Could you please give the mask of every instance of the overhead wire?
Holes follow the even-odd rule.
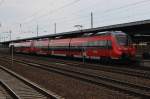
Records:
[[[22,19],[25,20],[29,19],[28,18],[36,16],[36,14],[40,12],[41,11],[43,10],[41,8],[40,10],[36,12],[30,16],[26,18]],[[65,6],[69,5],[69,7],[71,3],[72,3],[72,4],[77,2],[81,0],[76,0],[72,2],[66,5],[64,5],[65,8]],[[53,10],[55,11],[56,10],[62,9],[63,7],[60,7],[60,8]],[[73,13],[71,14],[75,14],[77,13]],[[17,23],[21,23],[23,22],[19,22]],[[86,9],[89,8],[88,6]],[[34,20],[33,18],[31,21]],[[49,12],[48,15],[50,14]],[[26,23],[25,21],[24,24]],[[42,16],[44,16],[43,14]],[[87,1],[86,0],[86,2],[87,2]],[[57,12],[58,11],[56,11],[56,12]],[[46,16],[46,15],[45,14],[45,16]],[[41,16],[40,17],[41,19]],[[35,17],[35,19],[36,19],[36,18]],[[29,20],[29,22],[30,22],[30,21]],[[28,22],[27,21],[27,23],[28,23]]]
[[[77,13],[79,12],[82,12],[83,14],[83,10],[85,14],[85,9],[86,9],[87,13],[88,12],[88,8],[90,8],[90,6],[93,6],[91,5],[89,6],[85,6],[87,7],[83,9],[77,11],[77,12],[72,12],[68,14],[75,16],[76,15],[81,15],[81,13]],[[49,20],[50,21],[54,19],[50,19],[48,16],[51,16],[53,14],[49,14],[47,17],[48,18],[43,20],[48,21]],[[57,20],[58,19],[62,19],[67,18],[63,16],[62,18],[54,18]],[[64,13],[65,12],[62,12],[58,14]],[[87,2],[87,1],[86,0],[86,2]],[[78,8],[78,7],[77,6],[77,8]],[[69,15],[69,17],[70,17],[70,16]],[[41,20],[42,20],[42,19],[41,18]]]
[[[97,15],[97,16],[95,16],[95,18],[99,18],[99,19],[102,19],[101,21],[101,23],[102,21],[104,22],[104,21],[108,21],[108,19],[110,19],[113,20],[114,18],[113,17],[117,17],[113,15],[116,15],[116,14],[108,13],[108,14],[112,14],[111,16],[109,15],[106,16],[106,15],[103,14],[103,15]],[[124,9],[124,12],[127,13],[126,10],[129,10],[129,8]],[[121,14],[119,12],[122,10],[119,10],[119,12],[116,13],[119,13],[119,16],[117,16],[119,18]],[[149,3],[147,3],[145,1],[146,5],[148,5],[148,7],[150,2]],[[135,5],[131,7],[137,7],[138,5]],[[132,16],[132,15],[128,15],[128,16]],[[138,7],[138,8],[141,8],[141,7]],[[130,11],[132,11],[131,9]],[[104,18],[103,20],[102,18]],[[100,17],[102,17],[100,18]],[[141,5],[140,5],[141,6]],[[145,6],[145,5],[144,5]],[[128,11],[129,12],[129,11]],[[133,13],[132,13],[133,14]]]
[[[73,19],[78,19],[81,20],[81,18],[80,19],[76,17],[76,18],[72,18],[68,20],[68,19],[64,19],[64,17],[63,17],[63,20],[60,21],[58,21],[59,24],[60,22],[65,22],[66,23],[66,22],[68,23],[67,21],[70,21],[71,22],[71,21],[78,21]],[[136,7],[136,6],[139,6],[137,4],[139,4],[139,2],[138,3],[137,2],[133,4],[136,4],[136,5],[133,6],[132,7]],[[86,16],[84,16],[85,19],[87,17],[89,16],[90,17],[90,15],[86,15]],[[105,18],[105,15],[102,15],[102,16],[104,16],[104,18]],[[144,1],[147,1],[147,0],[144,0]],[[97,16],[97,19],[99,16]],[[128,10],[127,8],[126,10]],[[80,17],[79,15],[78,17]],[[106,21],[105,19],[104,21]],[[144,3],[144,2],[143,2]],[[101,16],[101,15],[100,15]],[[83,16],[82,16],[83,17]]]
[[[117,11],[120,10],[121,11],[121,9],[124,9],[130,7],[136,6],[140,4],[143,4],[143,3],[149,2],[150,0],[143,0],[138,2],[132,3],[131,4],[128,4],[120,7],[117,7],[113,9],[106,10],[102,12],[103,14],[102,15],[105,13],[110,13],[110,12],[113,12],[117,10]],[[76,21],[76,20],[74,20],[75,18],[74,18],[72,20],[71,19],[69,19],[71,23],[71,21]],[[63,19],[61,22],[63,22],[63,20],[66,22],[66,19],[62,18]],[[28,21],[30,22],[33,21],[33,20]],[[38,18],[42,17],[42,16],[40,16]],[[76,0],[76,1],[79,1],[79,0]],[[103,20],[106,21],[106,20]],[[55,19],[55,20],[57,20]],[[65,6],[64,6],[65,7]],[[53,12],[53,11],[52,11]],[[35,20],[35,19],[34,20]],[[67,19],[68,20],[68,19]],[[67,23],[68,23],[68,22]]]
[[[44,14],[30,20],[26,22],[23,23],[28,23],[36,19],[38,19],[44,16],[46,16],[53,13],[57,13],[56,12],[65,8],[73,5],[80,1],[81,0],[75,0],[73,1],[68,3],[60,7],[50,11]]]
[[[143,0],[141,1],[129,4],[119,7],[115,8],[110,10],[111,9],[107,10],[106,10],[100,13],[102,13],[104,13],[100,15],[103,15],[105,13],[112,12],[112,11],[121,10],[123,8],[127,8],[131,6],[135,6],[139,4],[144,3],[150,1],[150,0]],[[30,20],[29,22],[30,22],[34,20]],[[78,0],[75,1],[77,2]],[[64,19],[63,17],[62,19]],[[64,5],[64,7],[65,7],[65,6]],[[72,15],[72,14],[71,13],[71,15]]]
[[[22,20],[27,20],[29,18],[33,17],[37,15],[44,10],[45,6],[44,8],[39,9],[31,15],[27,16],[29,17],[22,18]],[[55,3],[55,1],[51,2],[50,1],[51,5]]]
[[[143,1],[136,2],[122,6],[112,9],[110,9],[100,12],[103,13],[108,13],[113,11],[120,10],[123,8],[127,8],[128,7],[137,5],[142,3],[149,2],[150,0],[141,0]],[[67,6],[67,5],[65,5],[55,10],[52,11],[53,12],[54,11],[56,13],[58,11],[55,11],[63,8]],[[45,14],[41,16],[39,16],[39,18],[43,16],[49,15],[49,13],[47,14]],[[72,2],[72,4],[79,1],[81,0],[74,0],[76,1]],[[69,5],[71,4],[67,4]],[[94,5],[94,7],[95,7],[95,6]],[[33,20],[34,20],[34,19],[33,18]],[[31,21],[32,21],[32,20],[31,19]],[[29,22],[30,22],[30,21],[29,20]]]
[[[128,4],[118,7],[111,9],[106,10],[101,13],[108,13],[113,11],[120,10],[124,8],[126,8],[138,5],[143,3],[150,2],[150,0],[142,0],[140,1]]]
[[[1,0],[0,3],[1,6],[4,2],[4,0]]]
[[[150,0],[141,0],[143,1],[132,3],[133,4],[128,4],[128,7],[127,5],[115,8],[116,10],[120,10],[120,8],[127,8],[132,6],[133,7],[138,6],[140,4],[146,3],[150,1]],[[109,11],[115,11],[113,10],[106,10],[105,14],[106,13],[109,13],[107,11],[111,12]],[[98,15],[97,18],[99,17]],[[102,13],[101,15],[103,15]],[[104,21],[106,21],[105,19]],[[65,19],[65,21],[66,21],[66,20]],[[70,21],[71,21],[71,20],[70,19]],[[73,21],[73,20],[72,19],[72,21]]]
[[[106,10],[100,13],[104,13],[99,15],[104,16],[104,14],[110,14],[110,12],[114,12],[113,13],[117,11],[118,12],[119,11],[120,12],[125,12],[126,10],[130,10],[131,6],[133,8],[134,7],[141,6],[141,4],[145,4],[146,3],[147,5],[148,1],[150,4],[150,0],[145,0],[138,2],[127,5],[126,5],[119,7],[113,9],[115,10],[111,9],[113,10]],[[97,13],[99,13],[98,11]],[[139,4],[140,4],[140,5],[139,6]],[[122,10],[123,8],[123,11]],[[119,12],[119,14],[120,14],[120,13]]]
[[[136,16],[133,16],[133,15],[127,15],[127,16],[123,16],[123,17],[117,16],[117,17],[115,17],[112,19],[112,18],[107,18],[107,20],[111,20],[109,21],[110,22],[110,21],[114,21],[114,19],[120,20],[119,19],[128,19],[129,20],[131,18],[131,19],[135,19],[135,17],[143,16],[143,15],[147,15],[147,13],[150,13],[150,12],[144,12],[144,13],[142,12],[142,13],[138,13],[138,14],[136,14]],[[100,21],[97,21],[98,23],[101,23],[101,22],[106,22],[106,20],[100,20]],[[132,20],[133,21],[133,20]],[[135,21],[135,20],[134,21]],[[138,20],[137,20],[138,21]],[[114,24],[115,24],[115,23]]]

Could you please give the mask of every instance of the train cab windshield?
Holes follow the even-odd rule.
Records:
[[[121,33],[116,34],[115,36],[118,44],[122,46],[129,46],[127,45],[131,44],[131,38],[126,34],[121,32]]]
[[[123,46],[127,45],[127,36],[125,35],[116,35],[117,42],[118,44]]]

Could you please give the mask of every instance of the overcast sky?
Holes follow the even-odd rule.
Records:
[[[38,23],[39,29],[39,35],[51,34],[54,33],[54,23],[58,24],[57,25],[57,33],[68,31],[78,30],[73,26],[78,25],[82,25],[83,29],[90,28],[90,13],[93,12],[94,23],[94,27],[98,27],[116,24],[136,21],[150,19],[150,0],[0,0],[0,21],[1,25],[0,30],[1,34],[0,35],[1,40],[5,38],[5,39],[9,40],[9,34],[4,32],[7,32],[12,29],[12,39],[30,37],[36,36],[36,28]]]

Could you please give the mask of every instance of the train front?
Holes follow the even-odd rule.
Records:
[[[118,53],[120,53],[120,59],[127,60],[134,60],[135,59],[136,51],[135,46],[134,48],[133,43],[129,35],[126,34],[120,31],[120,32],[115,33],[116,42],[117,50],[118,48]]]

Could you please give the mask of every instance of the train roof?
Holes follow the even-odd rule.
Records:
[[[122,31],[105,31],[103,32],[98,32],[94,34],[97,35],[108,35],[106,34],[118,35],[119,34],[126,35],[126,33]]]

